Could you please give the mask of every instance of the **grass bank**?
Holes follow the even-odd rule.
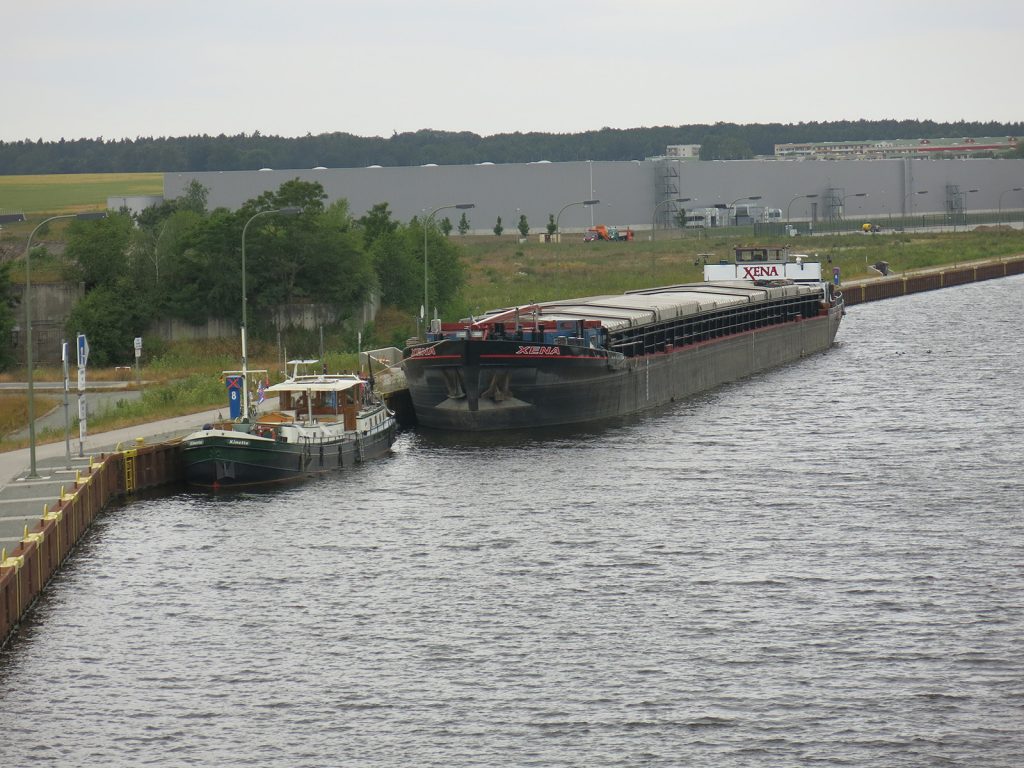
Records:
[[[659,239],[628,242],[583,242],[579,235],[563,243],[540,243],[535,238],[521,244],[510,238],[466,238],[463,244],[468,280],[455,314],[461,316],[517,304],[625,291],[645,287],[703,280],[703,262],[730,258],[735,245],[764,242],[748,237],[689,237],[659,233]],[[826,273],[838,266],[843,281],[878,275],[870,266],[883,260],[896,272],[1016,255],[1024,252],[1024,232],[1007,228],[988,228],[958,233],[895,233],[832,235],[791,238],[787,243],[793,252],[818,256]]]
[[[16,394],[0,394],[0,435],[8,434],[25,428],[28,422],[28,400],[27,395],[20,393]],[[43,415],[63,401],[48,396],[34,397],[34,408],[37,415]]]
[[[0,212],[21,212],[26,214],[67,213],[106,209],[108,197],[163,195],[163,173],[104,173],[100,174],[64,174],[40,175],[0,176]]]

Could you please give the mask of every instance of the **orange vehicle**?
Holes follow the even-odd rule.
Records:
[[[635,238],[633,231],[627,227],[624,231],[620,233],[617,227],[607,227],[601,224],[587,230],[584,240],[589,242],[597,240],[614,241],[631,241]]]

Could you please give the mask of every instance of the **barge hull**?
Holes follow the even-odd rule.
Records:
[[[361,462],[386,455],[394,441],[394,429],[386,429],[359,438],[305,445],[266,442],[235,437],[210,436],[187,441],[182,448],[182,461],[185,481],[192,486],[215,489],[244,488],[274,485],[351,467]]]
[[[760,328],[652,354],[622,359],[615,365],[602,358],[575,356],[569,359],[493,361],[501,355],[488,355],[488,342],[450,341],[438,348],[438,357],[406,360],[406,370],[413,404],[419,423],[425,427],[461,431],[481,431],[530,428],[588,422],[632,414],[668,403],[750,375],[828,349],[834,341],[843,311],[841,303],[814,317]],[[451,373],[457,366],[463,378],[464,396],[451,397]],[[507,382],[499,399],[486,395],[497,375]]]

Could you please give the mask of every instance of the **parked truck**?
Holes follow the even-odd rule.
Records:
[[[610,241],[631,241],[635,238],[632,229],[627,227],[624,231],[620,232],[616,226],[608,227],[604,225],[599,225],[588,229],[584,239],[587,242],[599,240]]]

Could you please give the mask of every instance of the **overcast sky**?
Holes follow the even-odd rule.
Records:
[[[606,127],[623,128],[719,122],[760,123],[892,118],[1013,122],[1024,119],[1022,51],[1024,4],[1021,0],[845,0],[710,0],[698,3],[681,0],[504,0],[288,0],[180,0],[158,3],[141,0],[15,0],[2,11],[0,140],[260,133],[293,136],[339,131],[369,137],[428,128],[488,135],[518,131],[569,133]]]

